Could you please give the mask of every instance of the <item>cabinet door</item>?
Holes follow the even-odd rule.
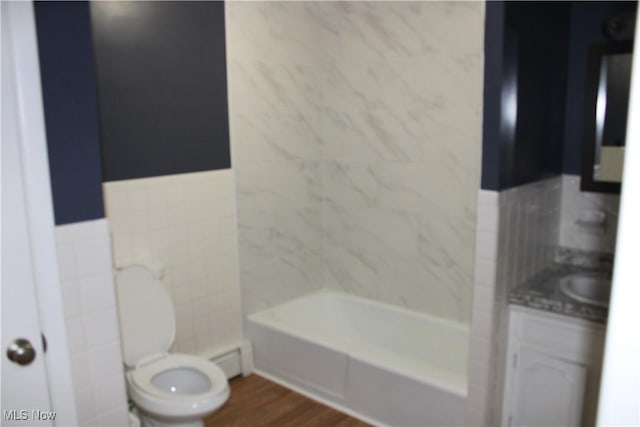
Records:
[[[516,426],[580,426],[587,369],[582,365],[544,354],[528,347],[522,346],[518,356],[517,364],[515,368],[514,391],[510,424]]]

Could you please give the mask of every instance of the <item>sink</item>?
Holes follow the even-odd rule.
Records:
[[[560,279],[560,288],[564,294],[577,301],[603,307],[608,307],[611,287],[611,279],[606,273],[586,272],[581,272],[568,275]]]

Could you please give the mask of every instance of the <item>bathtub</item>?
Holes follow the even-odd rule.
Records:
[[[468,329],[466,325],[415,312],[405,309],[333,291],[323,290],[249,316],[246,325],[247,333],[253,344],[254,360],[257,373],[370,423],[378,425],[401,426],[460,426],[465,424],[467,387]]]

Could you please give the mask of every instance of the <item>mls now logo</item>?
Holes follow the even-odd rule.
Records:
[[[4,410],[3,413],[3,419],[6,420],[15,420],[19,421],[24,420],[28,420],[29,418],[29,411],[25,410],[21,410],[13,409],[11,410]]]
[[[7,421],[17,421],[36,420],[40,421],[47,420],[55,420],[56,416],[56,412],[52,411],[30,410],[32,411],[24,410],[11,409],[13,410],[3,410],[3,419]]]

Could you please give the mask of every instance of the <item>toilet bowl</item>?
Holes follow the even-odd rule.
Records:
[[[218,366],[208,360],[191,355],[167,352],[175,339],[175,314],[172,301],[161,283],[144,266],[131,266],[117,272],[116,284],[124,362],[127,368],[126,381],[129,396],[140,413],[142,426],[203,427],[203,418],[212,413],[226,402],[230,393],[226,376]]]

